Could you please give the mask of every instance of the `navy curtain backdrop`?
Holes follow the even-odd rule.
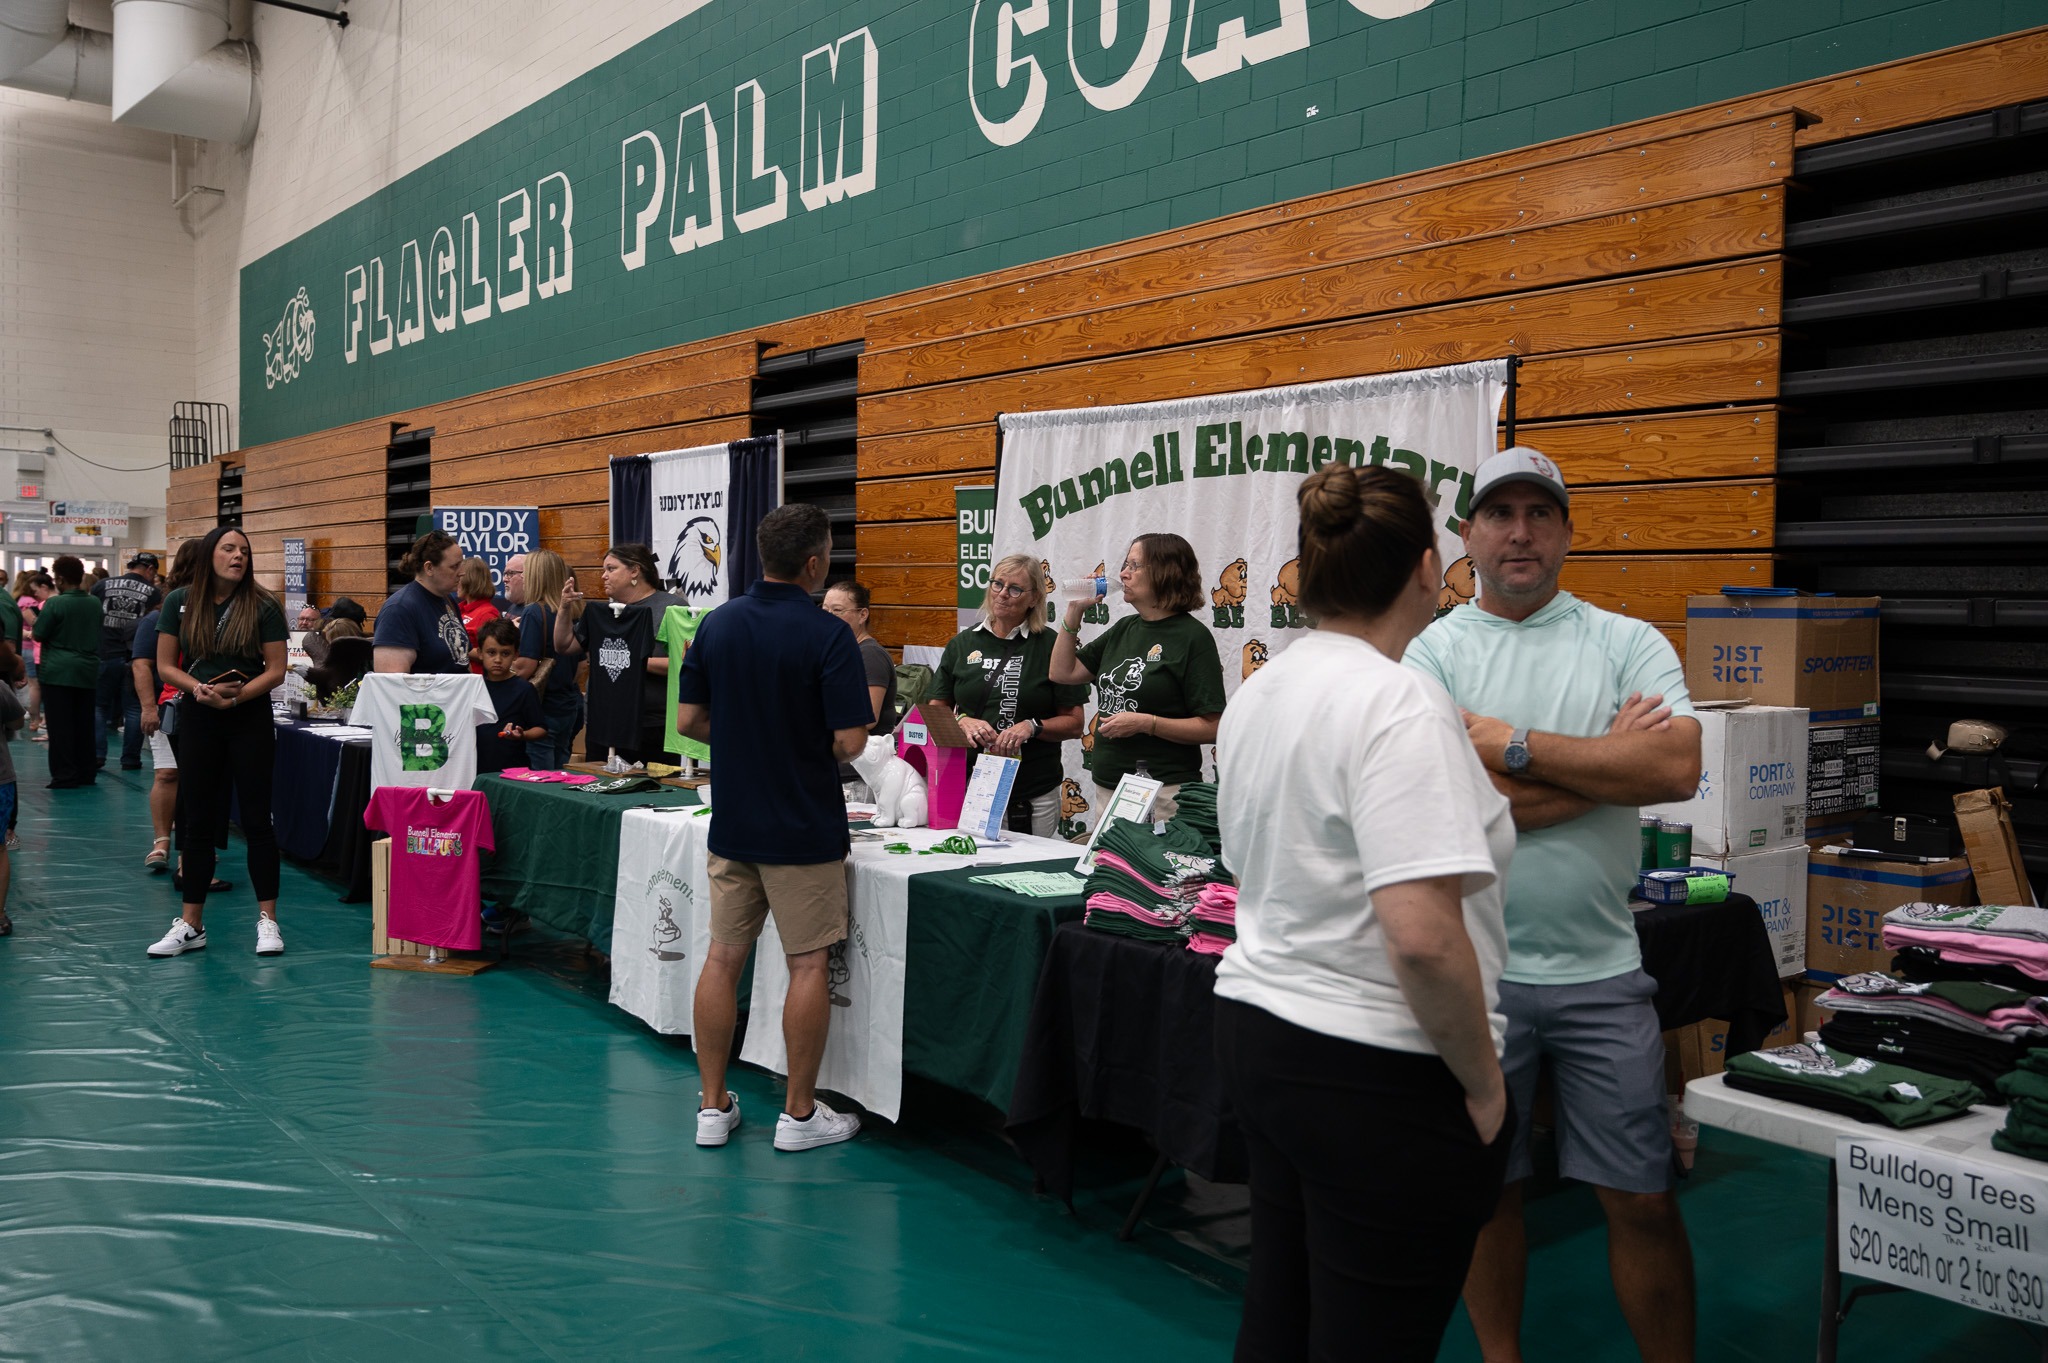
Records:
[[[611,522],[613,542],[619,544],[648,544],[652,535],[652,500],[650,463],[646,455],[615,458],[611,461]]]
[[[727,540],[731,551],[727,560],[729,599],[745,594],[761,576],[756,528],[763,517],[780,503],[779,436],[769,435],[729,443],[730,473],[727,515]]]
[[[729,473],[725,539],[729,597],[744,594],[761,576],[756,532],[760,520],[780,503],[780,441],[771,434],[727,443]],[[611,534],[614,544],[649,544],[653,536],[652,474],[648,455],[616,457],[610,461]]]

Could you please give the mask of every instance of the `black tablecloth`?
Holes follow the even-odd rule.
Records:
[[[311,725],[295,724],[277,726],[273,791],[273,821],[280,850],[300,860],[315,861],[329,840],[329,818],[344,744],[319,735]]]
[[[1728,1056],[1757,1049],[1766,1035],[1785,1020],[1781,983],[1767,929],[1752,897],[1733,893],[1724,903],[1709,905],[1675,905],[1641,908],[1634,915],[1645,971],[1659,983],[1655,1003],[1662,1029],[1669,1030],[1712,1018],[1728,1022]]]
[[[316,868],[340,882],[344,886],[341,903],[368,902],[371,897],[370,852],[374,836],[363,824],[371,793],[371,745],[367,741],[343,743],[336,779],[328,836],[315,861]]]
[[[1052,1193],[1072,1202],[1072,1138],[1079,1118],[1103,1119],[1138,1128],[1168,1159],[1212,1181],[1242,1182],[1247,1174],[1243,1144],[1213,1063],[1213,985],[1217,959],[1175,945],[1141,942],[1067,923],[1056,930],[1039,980],[1007,1121],[1008,1133]],[[1729,1021],[1729,1054],[1753,1049],[1785,1016],[1770,938],[1752,898],[1733,895],[1720,905],[1652,906],[1633,915],[1646,971],[1660,984],[1655,1006],[1665,1030],[1713,1017]]]
[[[1039,982],[1007,1120],[1008,1133],[1055,1195],[1072,1202],[1071,1146],[1075,1123],[1085,1115],[1139,1128],[1172,1161],[1214,1181],[1243,1182],[1248,1171],[1242,1138],[1224,1098],[1213,1055],[1213,988],[1217,958],[1170,945],[1138,941],[1068,923],[1056,928]]]

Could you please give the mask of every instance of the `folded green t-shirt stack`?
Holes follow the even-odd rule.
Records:
[[[2029,1158],[2048,1161],[2048,1050],[2034,1049],[2025,1053],[2016,1068],[1999,1079],[1997,1089],[2011,1100],[2004,1129],[1992,1134],[1992,1143],[1995,1149]]]
[[[1725,1068],[1727,1086],[1898,1128],[1918,1126],[1959,1116],[1985,1097],[1977,1085],[1829,1050],[1826,1046],[1800,1044],[1731,1057]]]
[[[1206,842],[1208,855],[1221,858],[1221,847],[1216,784],[1209,782],[1191,782],[1183,785],[1175,797],[1178,807],[1174,822],[1183,823],[1198,833]]]

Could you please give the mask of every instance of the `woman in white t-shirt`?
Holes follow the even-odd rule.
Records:
[[[1318,626],[1243,683],[1220,724],[1218,800],[1224,859],[1241,880],[1236,939],[1218,965],[1216,1043],[1223,1081],[1250,1148],[1254,1250],[1237,1358],[1433,1359],[1461,1288],[1477,1234],[1497,1203],[1506,1157],[1507,1096],[1498,1062],[1504,1021],[1494,1010],[1505,949],[1502,891],[1515,837],[1507,802],[1492,786],[1445,691],[1399,662],[1406,645],[1432,620],[1443,578],[1430,509],[1415,479],[1384,467],[1331,466],[1307,478],[1299,492],[1300,601]]]

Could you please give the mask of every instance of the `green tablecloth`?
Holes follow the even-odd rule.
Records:
[[[563,785],[514,781],[489,774],[478,778],[474,788],[486,795],[491,810],[496,851],[484,859],[481,890],[485,898],[558,930],[584,938],[609,954],[614,916],[620,824],[625,811],[648,806],[689,806],[699,803],[694,792],[683,790],[592,796]]]
[[[987,867],[963,867],[915,876],[909,882],[905,979],[903,1061],[905,1070],[979,1097],[1001,1110],[1009,1106],[1039,974],[1057,925],[1083,917],[1082,896],[1038,899],[970,881],[991,871],[1072,870],[1072,857],[1043,862]]]

